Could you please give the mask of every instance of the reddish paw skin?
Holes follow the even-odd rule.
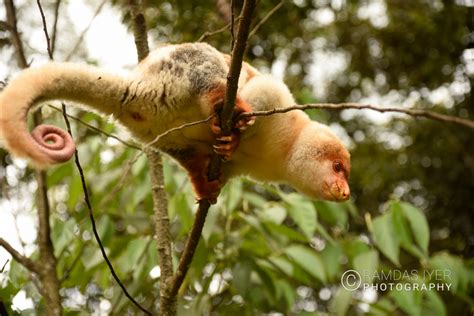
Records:
[[[255,117],[248,117],[236,121],[230,135],[222,135],[222,131],[220,117],[218,112],[220,111],[223,105],[223,101],[219,101],[214,104],[215,113],[210,122],[210,127],[211,131],[216,137],[216,142],[213,146],[214,152],[222,156],[223,160],[226,161],[230,160],[232,155],[239,145],[241,131],[245,130],[248,125],[253,125],[255,121]],[[252,111],[252,109],[246,102],[239,98],[236,98],[236,105],[234,109],[234,119],[243,113]]]
[[[192,151],[188,152],[183,151],[182,155],[176,154],[172,155],[176,159],[183,165],[188,172],[196,197],[197,201],[207,199],[211,204],[215,204],[220,191],[224,184],[221,174],[217,180],[209,181],[208,176],[209,167],[211,159],[211,155]]]
[[[214,152],[222,156],[225,161],[226,161],[230,160],[232,155],[237,148],[240,142],[240,132],[238,131],[234,131],[231,135],[227,136],[217,137],[216,139],[217,143],[213,146]]]
[[[215,204],[217,202],[217,198],[223,185],[220,179],[211,181],[208,181],[207,176],[202,177],[204,178],[198,179],[192,179],[194,185],[194,189],[196,194],[196,198],[197,202],[204,200],[208,200],[211,204]],[[201,184],[197,185],[197,183],[198,182]]]

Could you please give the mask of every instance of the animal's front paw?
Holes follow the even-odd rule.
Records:
[[[242,118],[239,119],[239,116],[244,113],[250,112],[253,110],[252,109],[249,104],[240,99],[236,99],[236,105],[234,109],[234,122],[235,120],[234,128],[243,131],[249,126],[253,125],[254,124],[256,120],[255,116],[246,117]]]
[[[198,202],[202,200],[208,200],[210,204],[214,204],[217,202],[217,198],[223,185],[222,181],[219,179],[211,181],[207,180],[207,176],[205,176],[198,187],[195,187],[196,195],[196,201]]]
[[[224,160],[225,161],[226,161],[230,160],[232,155],[238,146],[240,141],[240,133],[239,131],[235,131],[230,134],[232,135],[224,136],[220,136],[216,137],[217,144],[213,145],[214,152],[222,156]]]

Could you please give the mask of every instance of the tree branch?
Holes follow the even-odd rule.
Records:
[[[5,240],[2,238],[0,238],[0,246],[4,248],[13,258],[31,272],[34,273],[39,274],[39,268],[36,264],[36,263],[31,260],[27,257],[21,254],[12,246]]]
[[[16,54],[15,54],[17,61],[19,67],[23,69],[28,67],[28,63],[27,63],[22,42],[18,31],[17,24],[16,9],[13,0],[4,0],[5,8],[6,9],[7,23],[9,27],[11,38],[12,43],[15,48]]]
[[[54,54],[56,46],[57,34],[57,27],[59,19],[59,10],[61,3],[62,0],[56,0],[54,10],[54,18],[52,34],[51,43],[51,50],[53,54]]]
[[[430,111],[415,109],[406,109],[394,107],[383,107],[366,104],[344,103],[335,104],[329,103],[319,103],[315,104],[297,105],[285,108],[280,108],[264,111],[247,112],[239,115],[239,118],[242,118],[254,116],[266,116],[280,113],[284,113],[295,110],[320,109],[342,110],[347,109],[359,109],[357,110],[367,109],[384,113],[385,112],[393,112],[406,114],[415,117],[421,117],[444,122],[453,123],[474,129],[474,121],[468,119],[452,116]]]
[[[228,76],[225,100],[223,109],[221,115],[222,120],[221,127],[224,134],[231,132],[233,111],[237,92],[238,82],[249,31],[251,19],[255,5],[255,0],[245,0],[238,29],[237,36],[232,53],[231,63]],[[211,204],[208,200],[200,200],[199,205],[192,228],[185,245],[185,248],[181,256],[177,270],[173,278],[172,286],[170,288],[170,295],[175,296],[183,282],[188,270],[199,241],[208,211]],[[218,155],[214,155],[211,161],[209,173],[208,177],[211,181],[218,178],[220,173],[222,160]]]
[[[88,128],[98,133],[116,140],[128,147],[138,150],[142,150],[142,148],[138,146],[128,142],[122,139],[115,135],[109,133],[88,123],[77,117],[70,114],[66,113],[66,116],[70,119],[72,119],[78,122]],[[59,112],[64,113],[62,110],[50,104],[48,104],[49,107]]]
[[[157,241],[157,249],[161,271],[160,284],[160,315],[176,315],[177,305],[176,295],[172,296],[168,294],[169,282],[173,276],[173,268],[171,242],[171,237],[168,211],[167,207],[168,203],[166,192],[164,190],[164,179],[161,154],[148,145],[143,148],[147,155],[148,160],[150,177],[152,186],[152,194],[153,206],[155,217],[155,233]],[[146,58],[149,52],[147,37],[146,23],[140,2],[136,0],[128,0],[130,10],[134,35],[138,58],[139,62]]]
[[[278,10],[283,6],[284,2],[284,0],[281,0],[277,5],[264,16],[252,30],[249,35],[248,37],[251,38],[268,19]]]
[[[57,259],[54,254],[54,247],[51,238],[51,227],[49,222],[50,216],[50,206],[47,194],[47,177],[45,171],[35,171],[36,178],[38,185],[37,195],[38,225],[38,243],[40,258],[42,265],[42,271],[39,277],[44,290],[44,296],[46,304],[46,311],[48,315],[62,315],[63,311],[61,301],[61,297],[59,292],[60,288],[60,284],[57,273]],[[40,0],[36,0],[42,20],[43,28],[49,57],[52,61],[53,58],[47,26],[46,20]],[[42,120],[41,110],[39,108],[34,115],[34,121],[35,125],[39,125]]]
[[[255,7],[255,0],[245,0],[241,15],[242,19],[240,21],[234,46],[232,52],[232,56],[227,79],[226,96],[225,94],[224,105],[221,114],[221,126],[223,135],[227,135],[231,132],[232,126],[232,119],[238,86],[238,82],[242,65],[243,58],[246,48],[252,14]],[[208,176],[210,181],[217,179],[219,176],[222,161],[220,155],[213,155]]]
[[[83,40],[86,34],[89,30],[93,23],[95,19],[99,14],[104,6],[106,4],[107,0],[103,0],[97,8],[89,23],[86,27],[81,33],[72,50],[69,52],[64,60],[69,61],[76,52]]]
[[[229,29],[230,27],[230,22],[223,27],[217,30],[213,31],[207,31],[202,34],[197,41],[198,42],[200,42],[204,41],[207,37],[212,36],[219,33],[223,32]]]

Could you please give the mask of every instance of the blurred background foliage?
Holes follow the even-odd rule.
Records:
[[[343,204],[308,200],[287,188],[258,184],[245,179],[235,179],[224,188],[217,205],[212,207],[179,303],[181,315],[310,315],[318,313],[388,315],[466,315],[474,312],[473,291],[474,131],[460,126],[403,116],[346,110],[341,112],[308,111],[313,118],[328,124],[344,139],[352,154],[351,201]],[[246,59],[261,70],[281,77],[290,87],[299,103],[320,102],[355,102],[425,109],[473,119],[474,41],[474,4],[468,0],[287,0],[250,38]],[[137,151],[73,121],[74,134],[89,186],[101,236],[113,263],[128,289],[143,305],[155,310],[159,308],[159,285],[149,180],[145,157],[141,156],[133,164]],[[52,206],[53,240],[58,261],[65,307],[68,315],[132,315],[137,313],[112,280],[91,233],[79,178],[71,162],[54,168],[48,174],[48,185]],[[151,43],[197,41],[203,34],[225,27],[229,22],[224,1],[177,0],[172,2],[147,0],[146,16]],[[164,164],[175,254],[179,259],[196,207],[190,185],[182,169],[166,158]],[[346,291],[340,284],[341,275],[350,268],[359,271],[416,271],[419,277],[394,280],[398,283],[452,283],[450,291]],[[0,151],[3,204],[20,220],[35,213],[31,201],[35,188],[31,171],[18,161],[14,163],[5,151]],[[24,315],[42,314],[43,302],[32,277],[16,262],[10,262],[3,277],[0,296],[3,302],[11,302],[21,293],[34,302],[33,307],[13,312]],[[125,137],[121,130],[93,114],[71,110],[82,120],[105,131]],[[26,3],[18,6],[24,41],[28,44],[26,32],[40,28],[40,22],[27,13],[33,8]],[[205,41],[228,53],[231,37],[227,31],[205,37]],[[253,24],[258,24],[279,2],[260,0]],[[0,22],[0,46],[3,56],[13,56],[7,28]],[[129,23],[124,2],[115,0],[106,10],[122,15],[124,23]],[[59,41],[56,59],[64,57],[74,41]],[[23,250],[34,259],[37,255],[33,239],[22,243]],[[57,112],[46,108],[45,116],[57,125],[63,124]],[[426,271],[451,271],[448,279],[430,278]],[[74,58],[101,64],[88,56],[86,48],[81,47]],[[58,37],[79,37],[70,27],[63,27]],[[38,54],[34,46],[26,45],[28,55]],[[95,9],[100,2],[89,0],[85,4]],[[44,2],[45,9],[52,11],[55,2]],[[236,11],[243,1],[235,0]],[[10,75],[18,71],[11,65]]]

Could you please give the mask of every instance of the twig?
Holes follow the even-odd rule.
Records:
[[[200,42],[204,41],[206,38],[223,32],[229,29],[230,27],[230,22],[223,27],[214,31],[207,31],[202,34],[197,41]]]
[[[190,232],[185,244],[185,246],[179,261],[179,264],[173,278],[169,292],[169,296],[175,296],[178,292],[189,269],[189,265],[191,264],[194,254],[200,239],[207,215],[209,209],[211,205],[208,200],[200,200],[198,208],[196,212],[194,221]]]
[[[15,48],[16,52],[15,57],[16,55],[17,62],[20,68],[27,68],[28,64],[26,60],[22,41],[21,41],[17,26],[16,8],[12,0],[4,0],[7,18],[7,22],[9,26],[11,37],[12,44]]]
[[[237,37],[235,43],[232,53],[231,63],[229,71],[224,106],[221,114],[222,122],[221,126],[223,133],[230,133],[233,110],[235,102],[239,76],[242,64],[242,61],[246,46],[252,14],[255,6],[255,0],[245,0],[238,29]],[[185,278],[200,238],[205,221],[210,205],[209,201],[204,199],[199,201],[199,205],[191,231],[187,240],[176,272],[173,278],[172,286],[170,289],[170,295],[176,295]],[[214,155],[211,161],[208,176],[209,180],[217,179],[220,173],[221,165],[221,159],[218,155]]]
[[[347,109],[359,109],[357,110],[367,109],[384,113],[385,112],[394,112],[406,114],[415,117],[421,117],[439,121],[453,123],[474,129],[474,121],[467,119],[454,116],[451,116],[430,111],[414,109],[406,109],[394,107],[385,107],[375,106],[368,104],[342,103],[337,104],[327,103],[320,103],[316,104],[297,105],[285,108],[279,108],[270,110],[262,111],[248,112],[240,114],[239,118],[242,118],[254,116],[266,116],[280,113],[284,113],[295,110],[320,109],[342,110]]]
[[[49,33],[48,33],[46,20],[42,6],[40,0],[37,0],[37,4],[39,9],[42,20],[43,27],[43,31],[45,35],[46,39],[47,46],[47,50],[50,60],[53,60],[53,54],[51,48]]]
[[[141,147],[138,146],[133,144],[129,143],[115,135],[109,133],[86,122],[79,118],[70,114],[66,113],[67,117],[76,121],[90,129],[94,131],[116,140],[128,147],[138,150],[141,150]],[[62,109],[60,109],[50,104],[47,106],[59,112],[63,113]]]
[[[79,262],[82,257],[85,247],[84,242],[83,244],[82,242],[81,247],[77,255],[74,259],[70,266],[65,270],[63,275],[61,279],[60,278],[60,283],[62,283],[68,279],[72,271]]]
[[[59,9],[61,4],[61,0],[56,0],[55,4],[54,13],[54,17],[52,34],[51,45],[51,50],[54,55],[56,45],[57,35],[57,27],[59,19]]]
[[[278,10],[283,6],[284,2],[284,0],[281,0],[275,7],[266,14],[252,30],[249,35],[249,38],[251,38],[268,19]]]
[[[2,267],[0,271],[0,273],[3,273],[5,269],[6,266],[10,260],[11,259],[7,259]]]
[[[2,238],[0,238],[0,246],[4,248],[15,260],[21,264],[31,272],[38,274],[39,274],[39,270],[36,264],[31,260],[27,257],[21,254],[5,240]]]
[[[130,301],[147,315],[152,315],[144,308],[130,295],[125,287],[116,273],[114,268],[106,253],[98,232],[90,200],[86,182],[84,174],[82,167],[80,163],[77,148],[75,151],[75,163],[79,173],[81,180],[82,188],[84,193],[84,197],[88,211],[90,220],[92,225],[93,234],[99,246],[102,255],[113,277],[121,289],[124,294]],[[63,111],[63,116],[67,127],[68,133],[72,136],[71,127],[66,112]]]
[[[89,30],[93,23],[95,19],[99,14],[104,6],[107,2],[107,0],[103,0],[99,6],[97,8],[87,26],[81,33],[72,50],[69,52],[64,60],[68,62],[77,51],[85,36]]]
[[[176,131],[189,127],[209,122],[215,115],[216,114],[211,115],[205,119],[183,124],[179,126],[172,128],[157,136],[151,141],[145,144],[143,148],[144,150],[147,149],[157,142],[162,138]]]

